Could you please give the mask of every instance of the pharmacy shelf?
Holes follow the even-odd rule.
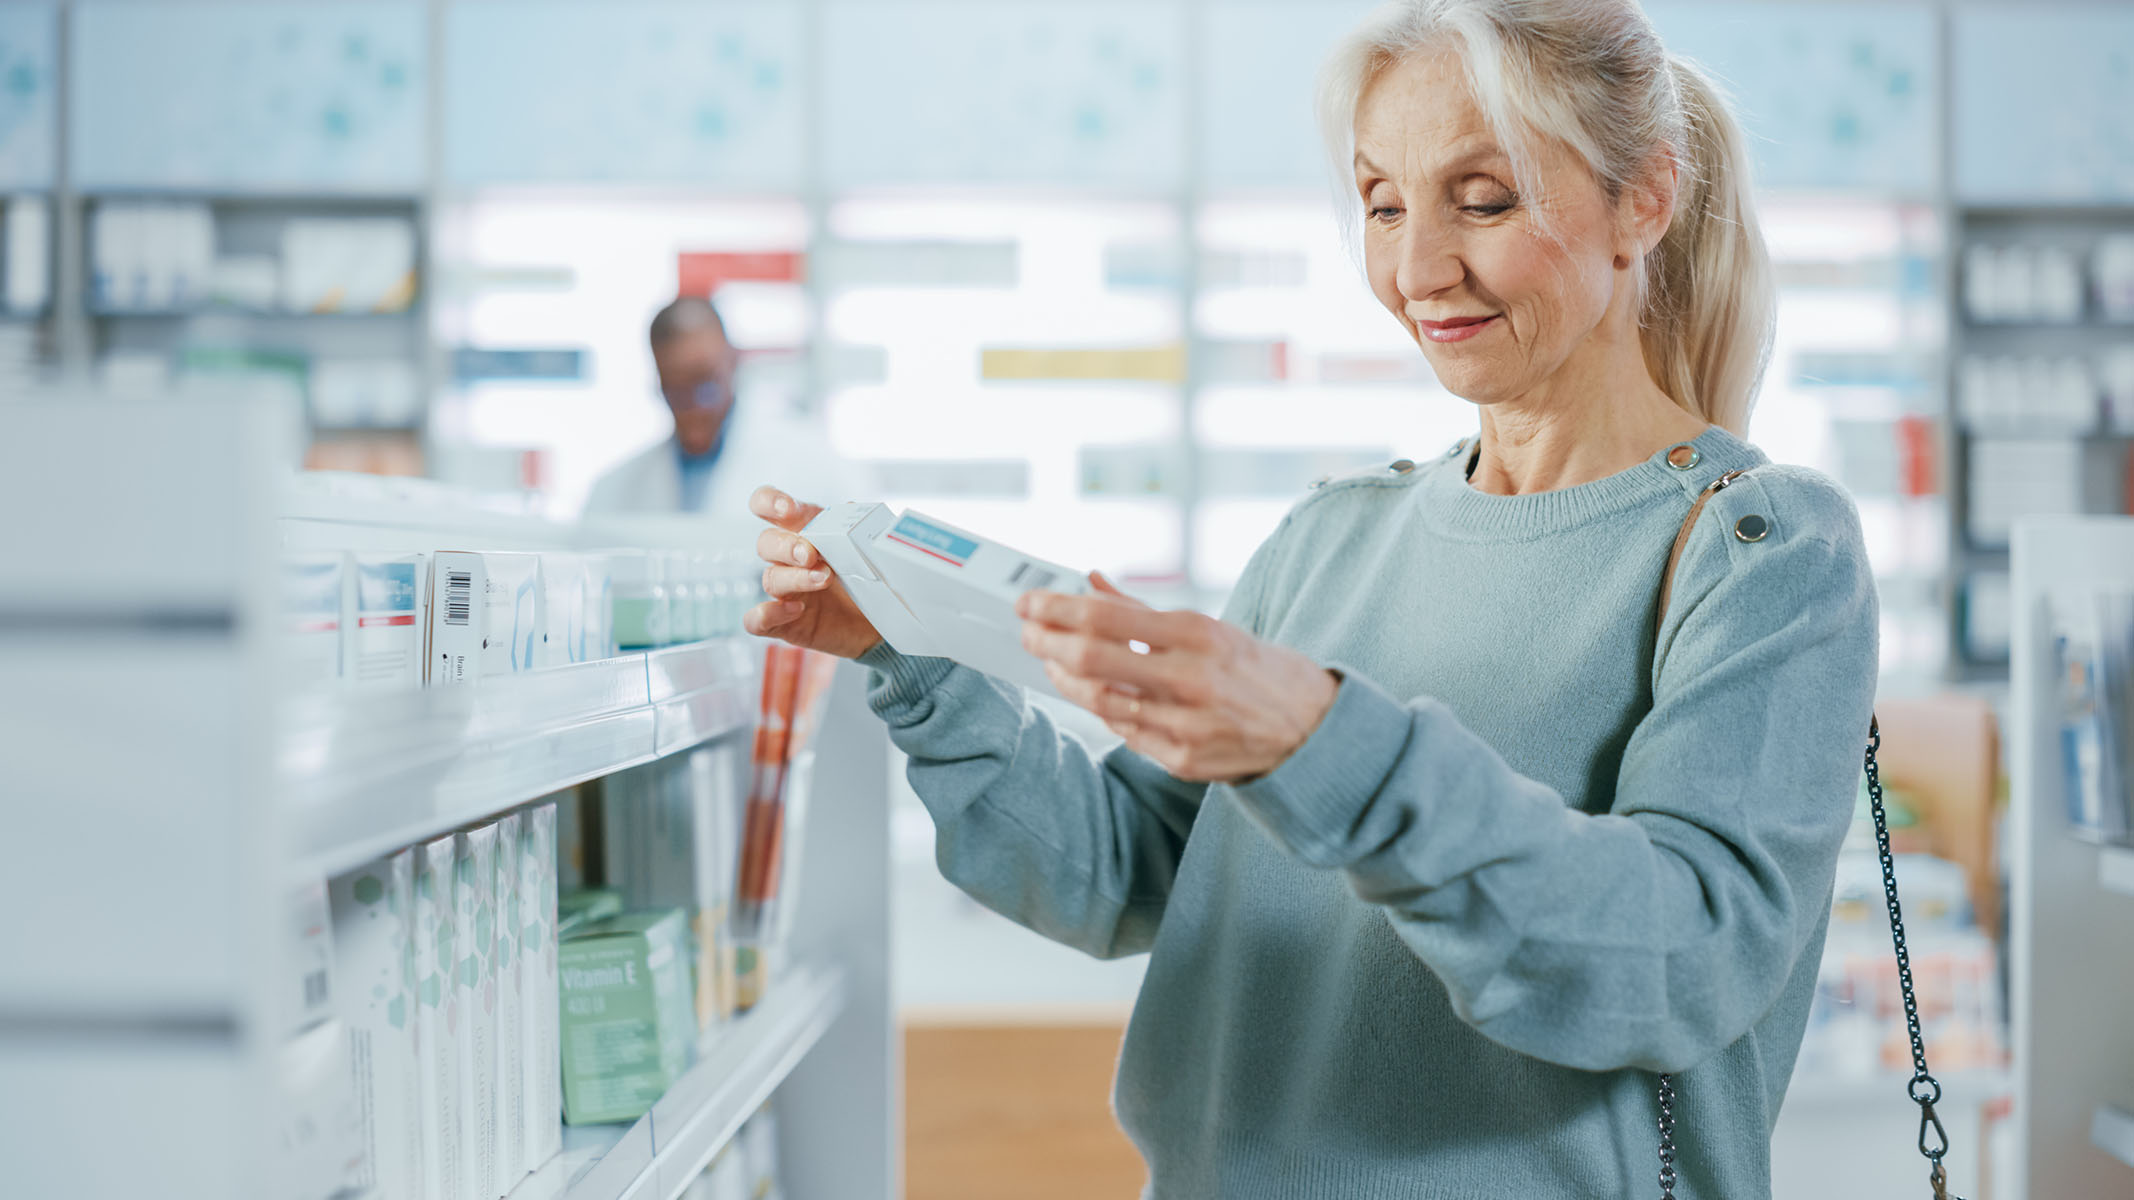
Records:
[[[702,1172],[714,1156],[807,1055],[842,1013],[847,995],[843,973],[834,967],[801,967],[781,977],[763,1001],[699,1049],[698,1060],[642,1118],[631,1124],[566,1129],[565,1152],[515,1187],[506,1200],[675,1200]]]
[[[2093,1115],[2090,1134],[2092,1143],[2130,1168],[2134,1168],[2134,1115],[2115,1106],[2099,1106]]]
[[[745,728],[755,717],[760,653],[755,640],[738,636],[481,681],[477,684],[382,693],[343,690],[310,692],[287,704],[278,752],[280,804],[296,879],[335,876],[395,850],[558,790]]]

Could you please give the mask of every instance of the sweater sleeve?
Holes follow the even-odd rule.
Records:
[[[1459,1017],[1499,1044],[1550,1062],[1585,1069],[1683,1070],[1739,1039],[1768,1011],[1827,913],[1838,850],[1851,820],[1877,674],[1877,603],[1850,502],[1834,492],[1836,530],[1777,530],[1765,544],[1737,544],[1710,504],[1684,558],[1653,676],[1654,703],[1627,743],[1610,812],[1592,814],[1570,807],[1556,790],[1519,773],[1440,702],[1427,696],[1401,702],[1355,672],[1345,672],[1334,704],[1306,744],[1274,771],[1234,790],[1244,809],[1302,861],[1345,872],[1354,893],[1385,910],[1397,934],[1446,986]]]
[[[1153,944],[1186,842],[1208,785],[1177,780],[1151,760],[1121,745],[1100,756],[1031,702],[1022,689],[943,658],[903,656],[882,643],[858,660],[871,668],[869,704],[888,724],[892,742],[909,756],[908,778],[936,825],[936,860],[944,876],[983,905],[1049,938],[1104,959],[1143,952]],[[1224,619],[1255,626],[1271,539],[1252,558],[1225,608]]]

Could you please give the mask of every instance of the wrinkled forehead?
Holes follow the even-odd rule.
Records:
[[[1408,54],[1378,70],[1359,95],[1353,122],[1355,169],[1360,181],[1368,177],[1417,180],[1442,178],[1473,170],[1510,167],[1509,157],[1475,97],[1461,61],[1454,53],[1442,49]]]

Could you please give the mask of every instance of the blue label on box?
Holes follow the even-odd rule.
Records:
[[[960,566],[965,564],[978,547],[976,542],[906,514],[890,531],[891,538]]]

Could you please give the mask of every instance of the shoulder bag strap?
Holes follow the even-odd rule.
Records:
[[[1907,1094],[1922,1110],[1917,1149],[1929,1162],[1933,1200],[1950,1200],[1942,1161],[1949,1148],[1945,1130],[1934,1109],[1942,1094],[1940,1085],[1928,1069],[1898,894],[1876,755],[1880,739],[1878,721],[1871,715],[1864,761],[1892,935],[1915,1072],[1907,1086]],[[1698,494],[1674,540],[1663,576],[1656,619],[1656,637],[1667,616],[1675,570],[1707,501],[1746,473],[1744,468],[1723,472]],[[1673,1115],[1676,1087],[1672,1074],[1657,1075],[1660,1184],[1662,1200],[1675,1200],[1676,1150]]]

